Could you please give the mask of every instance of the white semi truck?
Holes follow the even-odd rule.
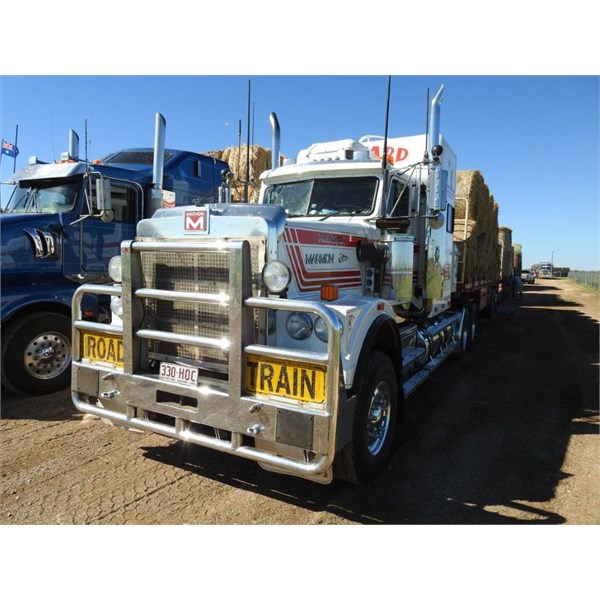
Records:
[[[334,476],[352,482],[367,482],[380,473],[389,458],[397,422],[402,419],[404,402],[449,356],[465,354],[474,339],[477,314],[495,299],[495,283],[457,282],[457,252],[453,240],[456,157],[439,131],[441,88],[432,101],[428,135],[394,139],[392,144],[370,138],[315,144],[279,166],[279,125],[273,113],[273,168],[262,174],[259,204],[219,203],[157,211],[154,216],[139,223],[135,240],[123,243],[121,255],[111,263],[114,285],[83,285],[73,303],[74,359],[72,373],[72,397],[77,408],[127,428],[154,432],[256,461],[265,469],[329,484]],[[112,323],[97,324],[82,320],[80,302],[84,294],[112,294]]]

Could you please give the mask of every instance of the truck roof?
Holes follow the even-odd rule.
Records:
[[[97,162],[88,164],[91,170],[97,170],[107,174],[121,172],[122,177],[141,181],[152,176],[154,148],[134,148],[121,150],[114,152]],[[4,183],[15,184],[19,181],[68,177],[82,175],[86,172],[86,163],[82,161],[71,161],[67,162],[43,163],[32,164],[17,171]],[[168,170],[184,160],[189,158],[206,161],[218,167],[229,170],[228,163],[215,158],[195,152],[170,149],[165,149],[165,169]],[[128,175],[124,176],[122,171],[128,171]]]
[[[123,168],[135,170],[139,170],[152,167],[154,159],[154,148],[132,148],[116,151],[106,156],[97,164],[106,164]],[[219,164],[228,165],[223,161],[197,152],[172,149],[165,149],[164,154],[165,168],[167,168],[172,164],[189,157],[203,160],[207,160],[214,164]]]

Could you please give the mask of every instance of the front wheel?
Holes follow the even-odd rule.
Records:
[[[3,336],[2,345],[2,384],[13,391],[23,394],[39,395],[58,391],[68,386],[70,381],[71,345],[71,320],[62,314],[47,313],[34,313],[21,318],[12,324]]]
[[[387,354],[373,350],[370,356],[364,373],[358,388],[354,416],[352,440],[337,456],[334,466],[334,477],[353,483],[366,483],[381,473],[387,463],[392,448],[398,412],[398,390],[396,376],[392,361]]]

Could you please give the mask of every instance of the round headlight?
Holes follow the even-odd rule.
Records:
[[[280,294],[286,290],[290,282],[291,276],[289,268],[282,262],[275,260],[267,263],[264,267],[262,273],[262,279],[264,284],[269,292],[275,294]]]
[[[324,342],[328,342],[329,332],[326,322],[321,317],[317,317],[314,326],[315,333],[320,340]]]
[[[295,339],[299,340],[303,340],[309,337],[312,332],[313,324],[312,326],[312,321],[306,313],[294,312],[287,317],[286,327],[289,335]]]
[[[119,318],[122,318],[123,314],[123,307],[122,298],[119,296],[112,296],[110,304],[111,310],[113,314]]]
[[[113,281],[120,283],[122,282],[122,266],[121,257],[122,256],[118,255],[111,258],[109,264],[108,268],[109,274]]]

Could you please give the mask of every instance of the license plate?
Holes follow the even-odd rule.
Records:
[[[116,367],[123,368],[124,355],[123,346],[123,340],[121,336],[117,336],[106,334],[102,335],[98,335],[86,332],[83,332],[81,340],[82,345],[81,350],[82,358],[86,359],[94,363],[102,363],[111,365]]]
[[[246,387],[248,391],[261,394],[272,395],[289,398],[306,402],[323,403],[325,399],[326,379],[326,369],[319,366],[270,359],[266,361],[263,357],[248,356],[246,370]]]
[[[198,386],[198,377],[199,369],[167,362],[161,362],[160,365],[159,375],[160,379],[179,384],[194,386]]]

